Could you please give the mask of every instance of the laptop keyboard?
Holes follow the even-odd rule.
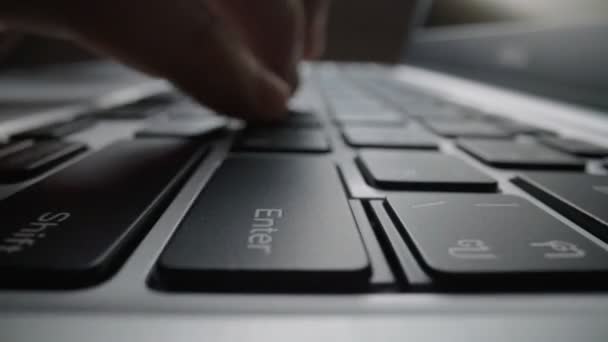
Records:
[[[18,185],[20,190],[0,201],[0,213],[6,220],[0,228],[0,268],[5,288],[69,289],[105,284],[117,272],[154,226],[194,170],[204,162],[218,163],[213,175],[191,205],[149,270],[146,286],[160,291],[305,293],[447,291],[607,290],[608,254],[608,164],[608,147],[560,135],[553,131],[455,103],[425,91],[390,81],[378,67],[321,65],[311,70],[303,93],[315,95],[296,102],[286,121],[275,125],[245,124],[218,116],[177,94],[168,92],[81,115],[74,119],[15,133],[0,149],[0,183]],[[134,129],[100,147],[78,140],[105,125],[131,125]],[[231,145],[224,159],[211,161],[209,157],[222,143]]]

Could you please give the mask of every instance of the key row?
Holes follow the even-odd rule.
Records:
[[[155,286],[166,290],[263,292],[306,291],[341,291],[364,290],[370,286],[370,255],[366,254],[334,169],[327,160],[314,158],[239,156],[228,159],[213,177],[164,251],[155,270]],[[385,207],[391,214],[409,248],[420,258],[420,263],[438,286],[465,286],[482,289],[496,280],[514,288],[530,286],[549,279],[575,282],[585,278],[601,280],[608,270],[607,251],[571,227],[522,198],[510,195],[490,194],[394,193],[388,196]]]
[[[242,155],[229,157],[216,172],[193,204],[163,252],[152,274],[152,285],[166,290],[213,291],[364,291],[370,287],[371,262],[334,164],[328,159],[313,156]],[[61,288],[91,285],[108,277],[116,270],[146,233],[177,186],[207,150],[182,139],[141,139],[116,143],[92,154],[1,202],[0,211],[7,220],[0,229],[0,268],[4,275],[3,286]],[[406,244],[435,282],[450,287],[452,282],[483,289],[486,281],[503,280],[525,286],[530,281],[553,279],[574,280],[603,277],[608,269],[606,250],[564,222],[520,197],[497,194],[404,193],[392,192],[384,203]],[[517,184],[548,205],[597,236],[606,239],[607,224],[608,184],[606,177],[582,175],[573,180],[568,173],[531,173],[521,175]],[[497,184],[458,159],[429,152],[422,152],[408,160],[391,160],[392,167],[378,167],[394,156],[362,153],[361,161],[372,175],[382,181],[384,173],[403,169],[405,180],[400,184],[406,189],[424,176],[439,191],[459,190],[462,183],[471,183],[484,191],[493,189]],[[432,179],[442,169],[450,169],[452,179]],[[406,166],[421,162],[429,168],[411,171]]]

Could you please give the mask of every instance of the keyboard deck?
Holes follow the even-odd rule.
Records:
[[[356,293],[447,292],[608,291],[608,148],[480,109],[458,104],[436,95],[389,79],[385,69],[377,67],[320,65],[309,72],[285,122],[271,126],[250,125],[220,117],[174,92],[165,92],[107,108],[84,111],[72,119],[13,133],[0,148],[0,214],[7,219],[0,228],[0,286],[6,290],[92,289],[112,282],[154,230],[163,237],[159,246],[137,265],[140,276],[132,280],[156,293]],[[196,195],[189,202],[179,201],[184,190]],[[178,202],[183,211],[167,216],[167,211]]]

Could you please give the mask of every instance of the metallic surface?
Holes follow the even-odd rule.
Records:
[[[305,341],[327,339],[338,341],[422,340],[433,341],[606,341],[608,337],[608,293],[495,294],[405,293],[385,293],[354,295],[266,295],[163,293],[148,288],[146,282],[151,270],[178,223],[228,151],[230,143],[228,139],[217,144],[124,265],[110,280],[98,286],[78,291],[0,291],[0,341],[167,341]],[[583,138],[602,145],[608,145],[608,122],[600,113],[508,91],[412,67],[400,67],[393,72],[395,78],[450,98],[455,102],[487,108],[498,114],[543,126],[574,137]],[[138,127],[137,123],[128,124],[106,123],[89,132],[72,136],[72,140],[88,142],[95,148],[101,147],[114,137],[132,134]],[[506,192],[526,197],[553,215],[558,215],[507,181],[513,175],[508,172],[498,172],[485,166],[451,146],[444,144],[442,150],[467,160],[500,181],[501,188]],[[344,144],[337,130],[332,129],[330,133],[336,152],[334,156],[339,165],[351,165],[353,153]],[[385,195],[370,187],[356,174],[348,188],[353,197],[381,198]],[[324,112],[323,102],[312,94],[310,104],[319,111]],[[559,218],[605,248],[602,243],[572,223]],[[116,94],[112,99],[129,98],[127,94]],[[10,127],[25,127],[26,123],[13,123]],[[133,88],[130,94],[138,94]],[[598,168],[595,172],[606,173]]]

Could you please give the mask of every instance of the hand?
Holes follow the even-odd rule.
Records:
[[[167,79],[202,103],[222,113],[252,120],[275,120],[284,115],[287,100],[297,85],[297,65],[303,58],[313,58],[320,55],[324,46],[324,32],[329,0],[89,0],[2,0],[0,7],[0,21],[13,28],[73,38],[98,51],[112,56],[147,73]]]

